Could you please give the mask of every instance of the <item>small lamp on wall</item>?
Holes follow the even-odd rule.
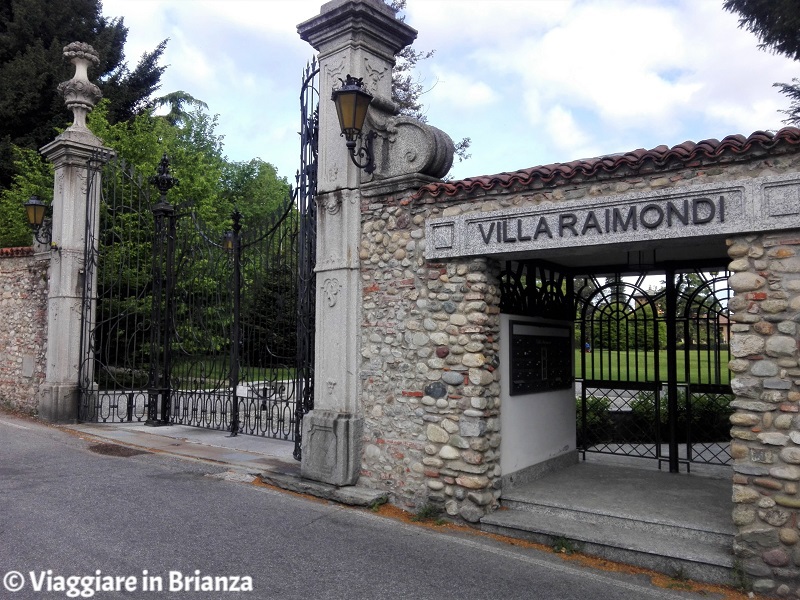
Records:
[[[355,78],[348,74],[342,84],[340,88],[333,90],[331,98],[335,103],[342,136],[346,138],[346,143],[352,162],[369,174],[374,173],[375,165],[373,150],[373,142],[377,135],[375,131],[370,131],[364,136],[362,132],[368,108],[373,98],[364,88],[362,78]],[[356,146],[359,140],[363,142],[356,153]]]
[[[52,236],[52,224],[51,219],[47,216],[48,208],[46,204],[40,200],[38,196],[32,195],[28,201],[24,204],[26,211],[26,216],[35,238],[40,244],[51,244]]]

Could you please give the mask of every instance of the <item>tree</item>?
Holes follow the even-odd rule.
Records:
[[[760,39],[759,48],[787,56],[794,60],[800,60],[800,0],[725,0],[723,6],[726,11],[740,14],[739,27],[745,28]],[[791,103],[789,109],[781,111],[788,116],[784,123],[792,125],[800,124],[800,80],[795,78],[791,84],[779,83],[772,84],[789,98]]]
[[[182,90],[178,90],[152,100],[151,105],[155,108],[159,108],[165,106],[169,106],[170,110],[164,117],[171,125],[178,125],[184,122],[188,116],[186,109],[187,106],[197,109],[208,109],[208,105],[204,102],[195,98],[190,94]]]
[[[776,83],[772,86],[780,88],[781,93],[788,97],[790,101],[790,105],[788,109],[779,111],[788,116],[783,122],[788,125],[800,125],[800,79],[794,77],[791,84],[781,83]]]
[[[0,248],[30,246],[32,237],[25,213],[24,204],[31,196],[36,195],[47,204],[51,203],[53,191],[53,168],[51,164],[42,160],[37,151],[15,147],[14,152],[14,166],[16,170],[12,184],[9,188],[0,190]]]
[[[800,2],[796,0],[725,0],[723,6],[726,11],[740,14],[739,26],[755,34],[761,41],[759,48],[788,56],[794,60],[800,60]]]
[[[279,178],[275,166],[257,158],[249,161],[239,162],[226,162],[223,167],[221,186],[226,200],[230,205],[238,208],[242,215],[245,224],[249,223],[261,226],[265,217],[276,214],[286,203],[289,193],[289,188],[285,178]]]
[[[165,47],[165,40],[151,52],[144,54],[136,68],[131,72],[125,63],[124,46],[128,31],[122,19],[108,19],[102,16],[101,0],[5,0],[0,6],[0,120],[3,124],[3,131],[0,135],[0,188],[8,188],[15,172],[13,146],[36,150],[52,140],[58,130],[70,125],[71,116],[57,92],[57,84],[72,77],[72,67],[62,57],[63,46],[76,40],[90,43],[99,52],[101,63],[91,73],[106,98],[111,101],[108,117],[112,123],[129,118],[143,108],[153,91],[158,89],[160,78],[165,68],[157,65]]]
[[[147,52],[142,55],[135,69],[131,72],[125,63],[121,64],[105,79],[101,77],[99,85],[105,97],[110,100],[109,109],[109,120],[113,123],[129,120],[150,106],[150,96],[160,88],[160,78],[166,67],[157,65],[166,47],[167,40],[162,40],[152,52]]]
[[[416,50],[411,46],[407,46],[397,54],[397,61],[392,72],[392,100],[399,108],[401,115],[413,117],[423,122],[428,122],[420,98],[425,92],[423,85],[413,74],[413,70],[419,61],[429,59],[435,54],[435,50],[423,51]],[[471,155],[467,153],[472,141],[468,136],[455,144],[455,154],[459,162],[469,159]],[[405,9],[407,0],[385,0],[386,4],[398,12]],[[404,15],[397,15],[399,20],[404,21]]]

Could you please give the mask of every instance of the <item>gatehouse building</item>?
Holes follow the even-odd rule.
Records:
[[[0,252],[0,275],[4,290],[0,340],[7,349],[0,390],[11,404],[36,411],[47,420],[191,425],[294,441],[302,478],[336,488],[357,487],[385,493],[389,501],[407,510],[438,509],[460,522],[536,540],[570,538],[590,552],[691,577],[750,585],[756,591],[800,598],[800,128],[757,132],[451,181],[443,180],[452,165],[454,144],[445,132],[401,114],[391,100],[391,71],[397,55],[417,34],[380,0],[332,0],[297,29],[318,55],[305,77],[301,186],[284,213],[297,216],[276,248],[291,244],[308,271],[284,271],[297,279],[297,344],[280,337],[287,354],[308,356],[310,363],[265,367],[248,376],[261,344],[239,327],[242,252],[253,252],[255,241],[241,241],[237,216],[229,245],[211,244],[225,257],[212,280],[237,282],[223,308],[235,324],[215,336],[231,361],[223,383],[214,389],[208,372],[185,377],[172,371],[173,304],[183,290],[168,261],[184,248],[167,193],[174,184],[166,156],[156,178],[161,198],[141,222],[153,230],[153,313],[146,316],[155,333],[138,341],[152,365],[101,363],[102,331],[97,326],[99,266],[103,165],[114,157],[85,126],[85,114],[96,102],[85,69],[97,56],[85,43],[66,47],[76,69],[68,102],[76,123],[41,151],[56,165],[51,246]],[[343,92],[353,92],[365,123],[356,127],[340,123],[334,101]]]

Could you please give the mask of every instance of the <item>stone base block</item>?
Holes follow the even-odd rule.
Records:
[[[46,421],[54,423],[73,423],[77,422],[78,410],[78,386],[73,384],[54,384],[44,383],[40,388],[40,401],[38,407],[38,411],[39,417]]]
[[[322,410],[315,410],[303,416],[301,477],[338,486],[355,485],[358,479],[361,465],[361,448],[363,429],[363,418],[347,413]]]
[[[573,465],[579,463],[579,455],[577,450],[570,450],[570,451],[536,464],[502,476],[501,481],[503,490],[509,490],[515,487],[524,485],[541,478],[551,473],[556,472]]]

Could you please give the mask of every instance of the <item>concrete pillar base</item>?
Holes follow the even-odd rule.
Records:
[[[301,477],[338,486],[355,485],[359,477],[361,457],[361,444],[364,422],[363,418],[351,414],[325,410],[314,410],[303,417]]]
[[[77,423],[79,391],[77,384],[55,384],[45,382],[40,389],[39,417],[46,421],[54,423]]]

